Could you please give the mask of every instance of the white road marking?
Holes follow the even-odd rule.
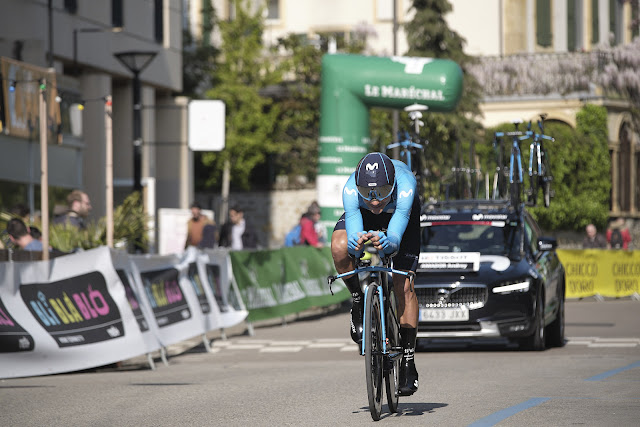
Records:
[[[261,349],[265,347],[265,345],[261,344],[233,344],[226,347],[227,349],[238,350],[248,350]]]
[[[358,347],[349,339],[337,339],[323,338],[324,339],[306,340],[260,340],[248,339],[226,340],[214,340],[212,343],[212,353],[216,353],[226,349],[231,350],[257,350],[264,353],[274,353],[297,352],[308,349],[312,350],[316,349],[333,349],[343,352],[359,352]],[[583,346],[587,348],[631,348],[640,347],[640,338],[629,337],[615,338],[585,337],[567,337],[567,345],[578,346]],[[456,344],[452,340],[448,344]]]
[[[269,342],[269,345],[274,346],[308,346],[312,344],[312,341],[273,341]]]
[[[299,352],[305,347],[301,346],[275,346],[271,347],[265,347],[258,350],[262,353],[282,353],[287,352],[291,353],[295,352]]]
[[[595,341],[600,343],[601,342],[632,342],[637,344],[640,343],[640,339],[636,338],[596,338]]]
[[[344,343],[340,343],[332,342],[334,343],[329,342],[325,342],[327,343],[317,343],[311,344],[306,347],[311,348],[338,348],[343,347],[346,345]]]
[[[610,347],[619,348],[629,348],[638,346],[638,344],[636,343],[615,343],[611,342],[609,343],[594,343],[588,344],[588,347],[593,348],[602,348],[607,347],[612,348]]]

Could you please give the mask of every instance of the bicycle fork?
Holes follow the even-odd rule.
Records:
[[[514,170],[513,172],[514,164],[514,160],[517,160],[518,168],[518,175],[519,183],[523,183],[523,177],[522,160],[518,149],[514,148],[511,153],[510,160],[510,184],[514,184]]]
[[[385,312],[386,310],[382,287],[381,285],[377,285],[375,292],[376,292],[379,300],[380,308],[380,315],[381,319],[380,326],[381,331],[377,331],[381,335],[382,349],[380,353],[384,356],[384,369],[387,371],[393,369],[393,363],[395,362],[403,356],[403,351],[402,346],[394,347],[390,344],[389,339],[386,334],[386,327],[388,319],[386,319]],[[361,355],[365,355],[365,340],[371,338],[363,334],[361,350]],[[366,324],[367,320],[368,310],[365,304],[364,311],[363,324]],[[370,293],[370,288],[368,285],[365,289],[364,299],[366,304],[368,291]],[[395,321],[395,319],[389,319],[389,321]]]
[[[380,326],[381,331],[377,333],[381,333],[382,339],[382,353],[387,355],[387,345],[386,328],[384,310],[384,305],[382,287],[381,285],[377,285],[376,290],[379,301],[380,307],[380,315],[381,319]],[[363,319],[363,325],[366,325],[368,312],[368,307],[366,306],[367,296],[368,292],[370,292],[370,288],[368,285],[365,289],[364,299],[365,303]],[[363,334],[362,344],[361,349],[361,355],[365,355],[365,340],[371,337],[366,337],[366,334]]]

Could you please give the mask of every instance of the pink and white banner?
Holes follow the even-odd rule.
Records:
[[[0,378],[40,375],[74,371],[105,365],[146,353],[140,329],[127,300],[124,288],[113,266],[109,249],[103,247],[54,259],[50,261],[0,263]]]
[[[103,247],[57,258],[50,261],[0,263],[0,378],[31,376],[75,371],[106,365],[142,355],[213,330],[228,328],[245,320],[248,314],[231,279],[231,271],[228,253],[221,251],[203,253],[192,247],[181,256],[132,255]]]

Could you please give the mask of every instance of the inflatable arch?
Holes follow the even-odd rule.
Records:
[[[459,66],[451,60],[416,57],[380,57],[340,54],[324,55],[322,63],[322,83],[319,146],[319,167],[317,179],[318,201],[322,211],[322,221],[330,236],[336,221],[343,212],[342,201],[342,190],[349,176],[354,170],[360,158],[370,151],[369,107],[403,108],[414,103],[426,105],[430,112],[448,112],[455,108],[462,94],[462,72]]]

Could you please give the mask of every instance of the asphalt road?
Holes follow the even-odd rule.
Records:
[[[301,426],[370,425],[364,374],[364,361],[348,338],[348,312],[342,308],[327,312],[319,311],[297,319],[289,318],[285,326],[272,322],[255,325],[254,336],[244,335],[244,326],[227,331],[227,340],[212,333],[213,344],[211,353],[195,340],[172,347],[168,367],[157,359],[157,370],[150,370],[142,358],[126,361],[120,366],[76,373],[17,379],[0,380],[0,418],[2,426],[173,426],[177,425],[274,426]],[[628,300],[600,301],[567,301],[566,346],[539,352],[523,352],[497,343],[465,345],[432,343],[415,355],[420,377],[420,389],[414,396],[400,399],[399,414],[389,415],[385,403],[379,424],[392,425],[489,426],[638,426],[640,416],[640,302]]]

